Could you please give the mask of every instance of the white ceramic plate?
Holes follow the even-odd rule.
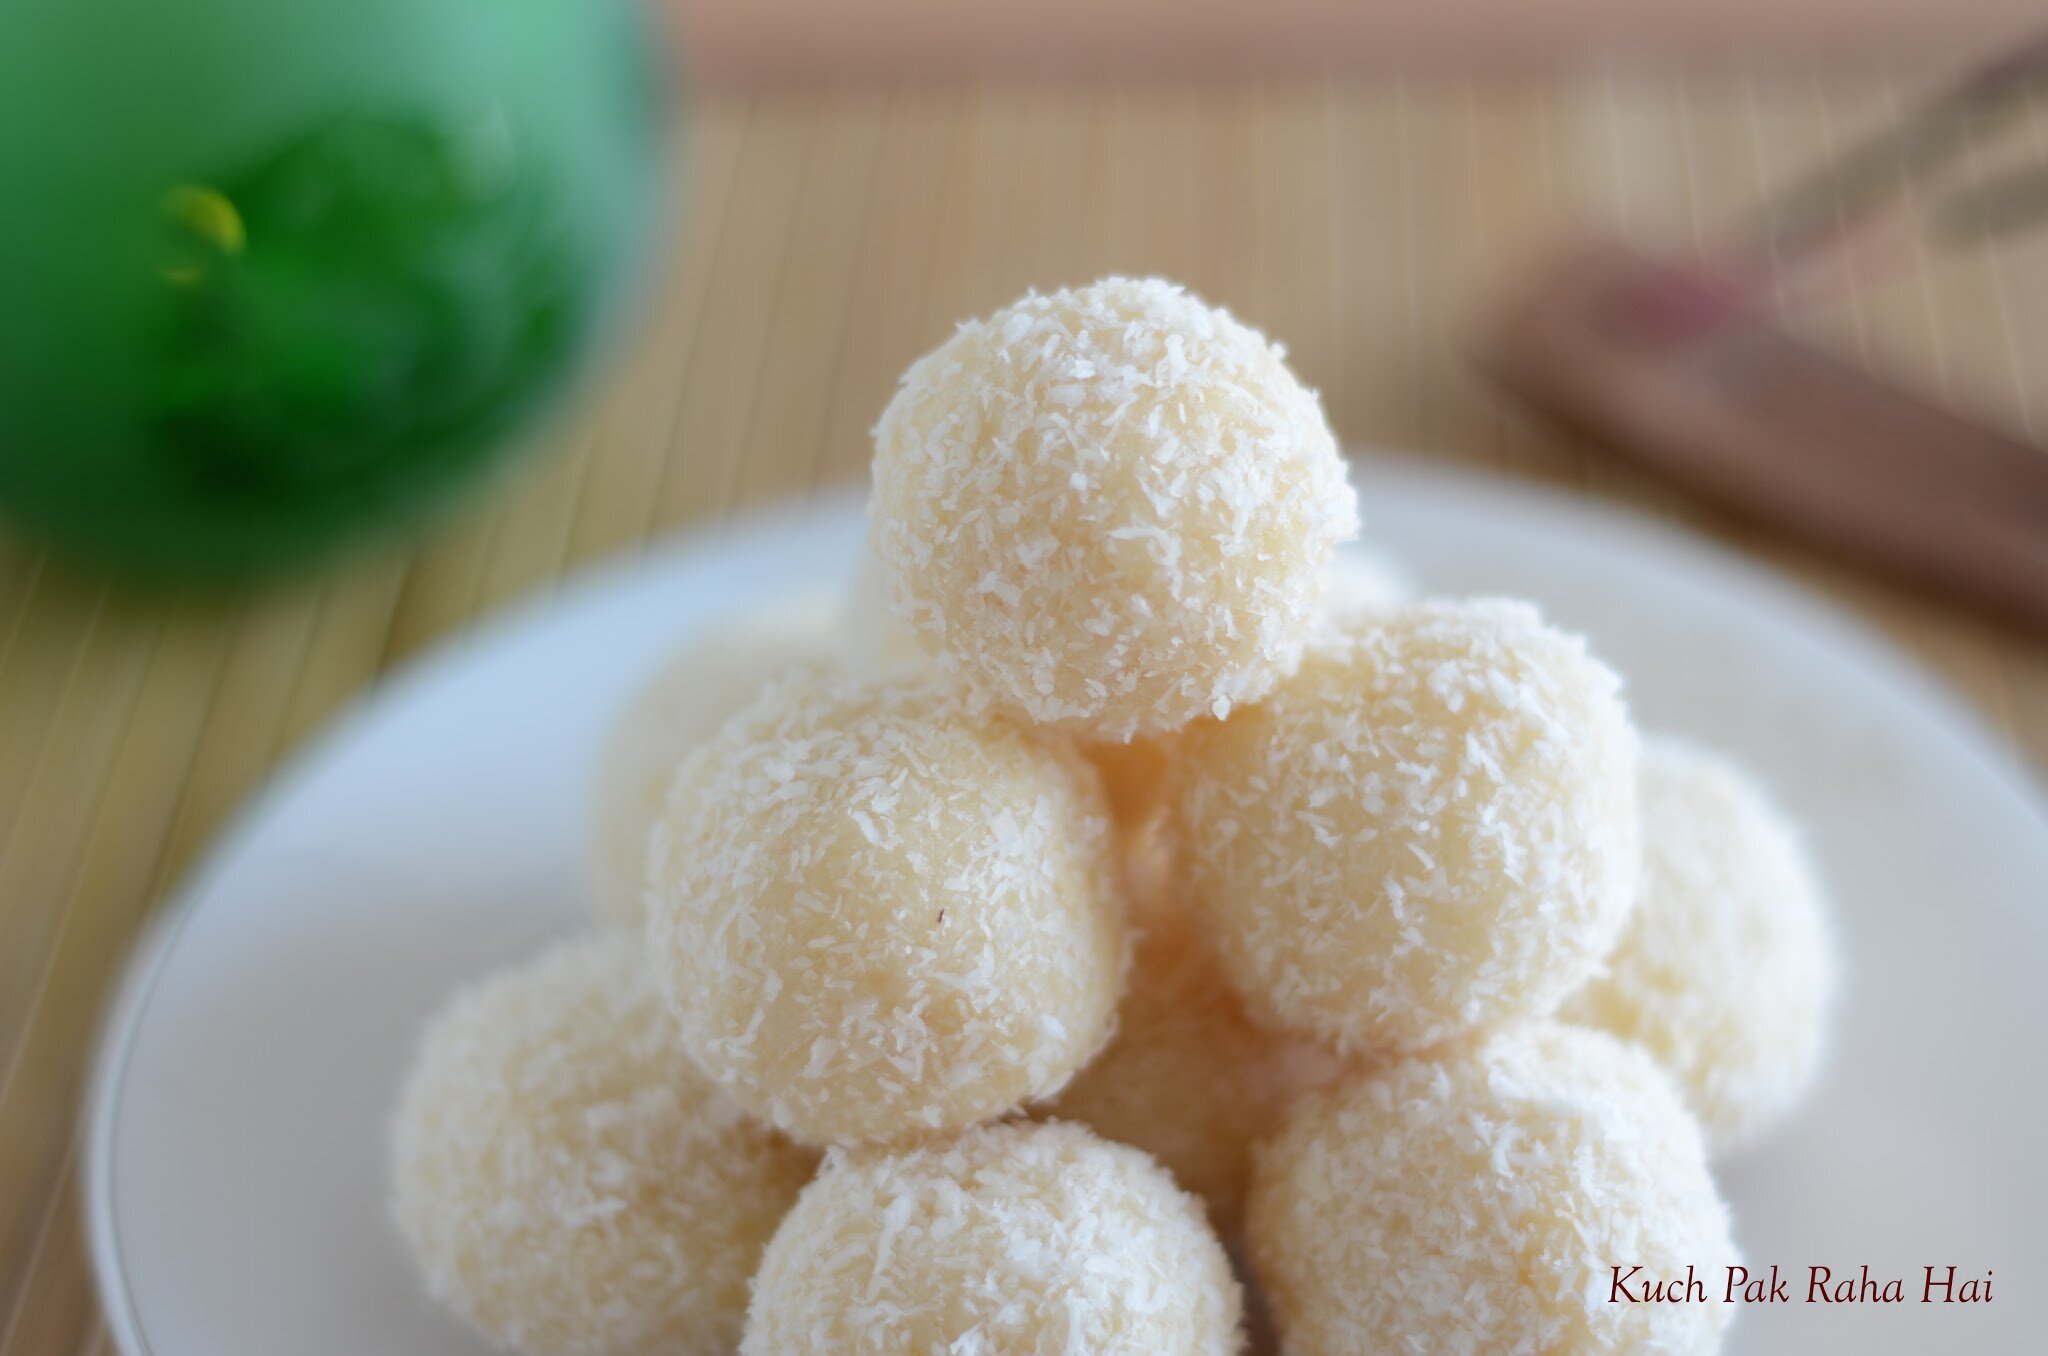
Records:
[[[424,1302],[385,1217],[383,1155],[386,1113],[416,1028],[453,985],[531,950],[586,916],[580,873],[586,777],[606,719],[663,653],[704,619],[847,574],[862,537],[857,503],[843,501],[759,518],[603,572],[471,634],[376,692],[289,770],[245,813],[140,952],[109,1022],[91,1108],[88,1206],[94,1255],[114,1334],[128,1356],[460,1356],[488,1350]],[[1370,463],[1360,473],[1370,532],[1430,591],[1504,591],[1533,597],[1627,673],[1642,722],[1712,741],[1756,767],[1807,825],[1838,899],[1851,983],[1829,1078],[1800,1122],[1725,1170],[1745,1252],[1790,1277],[1793,1304],[1745,1311],[1730,1349],[1750,1353],[2048,1353],[2048,1100],[2041,1040],[2048,1023],[2048,810],[2012,765],[1953,701],[1874,640],[1784,584],[1667,529],[1545,492]],[[1906,1305],[1804,1304],[1808,1266],[1851,1275],[1867,1263],[1875,1277],[1905,1279]],[[1922,1267],[1992,1278],[1989,1305],[1920,1305]]]

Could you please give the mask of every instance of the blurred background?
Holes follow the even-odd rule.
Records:
[[[78,1101],[99,1009],[139,928],[246,793],[345,702],[426,645],[589,564],[776,499],[860,483],[872,424],[901,369],[961,320],[1022,294],[1116,271],[1168,274],[1281,339],[1353,450],[1513,473],[1649,511],[1782,568],[1887,632],[1967,695],[2019,767],[2048,763],[2048,645],[2041,630],[1905,586],[1708,505],[1510,396],[1478,362],[1503,306],[1565,239],[1611,234],[1664,258],[1717,257],[1754,212],[1981,60],[2029,37],[2032,0],[1669,0],[1452,0],[1141,0],[971,7],[938,0],[689,0],[651,11],[613,0],[24,0],[0,12],[0,907],[0,1356],[105,1352],[74,1209]],[[1969,418],[2011,447],[2038,449],[2048,417],[2048,232],[1902,233],[1810,288],[1770,287],[1762,318]],[[2025,217],[2048,167],[2048,97],[2035,82],[1994,129]],[[1907,212],[1932,188],[1886,161]]]

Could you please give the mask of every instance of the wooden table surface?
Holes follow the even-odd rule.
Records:
[[[109,1351],[82,1252],[78,1109],[99,1010],[137,930],[233,810],[283,758],[382,673],[481,615],[595,560],[754,503],[860,477],[871,424],[900,369],[962,318],[1041,287],[1127,270],[1171,274],[1283,339],[1348,443],[1494,467],[1646,507],[1778,564],[1884,629],[1968,696],[2016,760],[2048,763],[2048,643],[1954,614],[1750,534],[1523,417],[1476,380],[1461,360],[1474,315],[1528,251],[1579,218],[1683,240],[1711,229],[1787,174],[1901,103],[1890,84],[1600,79],[1545,82],[741,95],[701,102],[687,124],[691,190],[640,334],[541,452],[415,544],[377,548],[337,570],[234,601],[143,601],[0,537],[0,1356]],[[2048,421],[2048,241],[2019,242],[1854,289],[1808,321],[1847,345],[2031,431]],[[2035,145],[2048,157],[2048,115],[2035,118]]]

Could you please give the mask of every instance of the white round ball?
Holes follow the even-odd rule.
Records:
[[[1821,1064],[1839,974],[1821,884],[1796,830],[1755,780],[1728,760],[1683,741],[1658,737],[1645,742],[1641,772],[1644,865],[1639,903],[1606,969],[1568,1002],[1561,1015],[1639,1043],[1673,1075],[1716,1152],[1740,1145],[1787,1116],[1810,1086]]]
[[[1183,893],[1209,918],[1226,971],[1258,1012],[1351,1052],[1419,1049],[1466,1032],[1550,1013],[1590,976],[1618,937],[1633,899],[1639,862],[1635,735],[1615,676],[1575,637],[1548,627],[1526,603],[1477,600],[1429,602],[1383,613],[1363,627],[1323,639],[1269,699],[1230,718],[1193,727],[1180,738],[1175,814]]]
[[[394,1126],[394,1216],[432,1295],[494,1342],[530,1356],[725,1356],[739,1338],[751,1273],[766,1242],[812,1172],[817,1157],[748,1119],[689,1063],[631,936],[610,933],[570,941],[458,994],[427,1028],[404,1085]]]
[[[1243,324],[1163,281],[1111,278],[1088,287],[1028,297],[984,320],[973,321],[909,369],[877,427],[870,531],[897,611],[977,702],[1100,740],[1163,732],[1258,697],[1294,665],[1317,613],[1332,548],[1357,530],[1355,498],[1317,400],[1285,367],[1280,349]]]
[[[1248,1252],[1290,1356],[1373,1356],[1424,1352],[1482,1356],[1704,1356],[1717,1351],[1733,1309],[1719,1301],[1724,1266],[1738,1259],[1699,1133],[1667,1078],[1642,1052],[1597,1032],[1538,1022],[1442,1056],[1399,1062],[1302,1099],[1282,1132],[1257,1151],[1247,1230]],[[1610,1303],[1613,1264],[1642,1267],[1635,1281],[1685,1276],[1692,1265],[1710,1294],[1707,1303]]]
[[[971,1356],[1234,1356],[1239,1349],[1240,1292],[1224,1252],[1195,1203],[1143,1154],[1069,1125],[1014,1123],[975,1129],[951,1141],[888,1155],[833,1156],[776,1232],[756,1276],[742,1356],[903,1356],[907,1353]]]
[[[950,690],[924,681],[807,679],[772,688],[685,763],[652,844],[649,931],[651,960],[693,1056],[750,1110],[809,1143],[875,1143],[970,1125],[1056,1091],[1105,1042],[1122,987],[1125,946],[1117,859],[1100,779],[1068,743],[1009,723],[971,718]]]
[[[823,593],[785,601],[757,613],[711,625],[691,637],[642,688],[614,723],[600,754],[593,790],[591,867],[598,912],[611,921],[638,927],[643,917],[648,836],[682,760],[772,681],[796,671],[823,672],[844,662],[836,597]]]

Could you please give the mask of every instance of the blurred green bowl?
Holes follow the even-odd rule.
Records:
[[[644,261],[660,190],[663,75],[644,13],[626,0],[20,0],[0,7],[0,514],[67,551],[169,576],[232,577],[314,557],[355,535],[415,518],[505,452],[575,374]]]

